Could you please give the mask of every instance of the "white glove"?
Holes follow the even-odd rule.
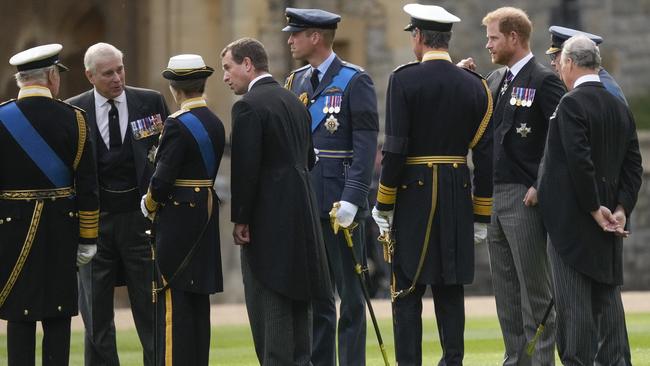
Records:
[[[142,196],[142,197],[140,205],[141,211],[144,217],[148,218],[149,220],[153,221],[154,217],[154,213],[153,212],[149,212],[146,206],[145,199],[146,201],[146,194]]]
[[[336,214],[336,217],[340,225],[345,228],[349,227],[352,223],[355,217],[358,210],[358,206],[346,201],[340,201],[340,206]]]
[[[475,244],[479,244],[482,242],[486,240],[487,234],[487,224],[485,223],[481,223],[475,222],[474,225],[474,242]]]
[[[316,164],[319,160],[319,159],[318,155],[320,151],[318,149],[314,148],[313,151],[314,149],[315,159],[314,164]]]
[[[78,267],[82,266],[90,262],[97,252],[97,244],[79,244],[78,246],[76,263]]]
[[[393,219],[393,210],[387,211],[381,211],[374,207],[372,211],[372,216],[374,220],[378,226],[381,234],[383,234],[390,231]]]

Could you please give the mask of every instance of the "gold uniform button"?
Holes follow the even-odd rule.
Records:
[[[24,311],[24,314],[25,316],[29,314],[29,312],[26,308]]]
[[[60,306],[58,306],[57,309],[59,312],[62,311],[62,307]]]
[[[11,222],[12,218],[10,217],[8,217],[4,220],[7,222]]]
[[[465,188],[467,188],[468,185],[466,184],[468,183],[464,183],[463,186]]]
[[[401,187],[402,189],[406,189],[407,187],[407,185],[402,185]]]
[[[419,186],[423,186],[424,184],[424,182],[420,180],[419,179],[418,184]]]
[[[194,190],[196,192],[200,192],[200,188],[199,187],[195,187]]]
[[[433,163],[427,163],[427,167],[431,168],[432,166],[433,168]]]
[[[173,204],[176,206],[178,206],[180,203],[176,201],[173,201]]]
[[[74,213],[73,212],[69,212],[69,217],[72,217],[70,218],[74,217]]]
[[[195,208],[196,204],[192,202],[191,203],[190,201],[189,206],[193,208],[194,206]]]
[[[458,168],[458,163],[453,163],[453,168]]]
[[[0,219],[0,225],[4,223],[4,220],[2,219]]]

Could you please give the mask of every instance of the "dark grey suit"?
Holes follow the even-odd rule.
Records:
[[[97,254],[90,263],[80,268],[79,273],[80,284],[79,295],[80,310],[85,326],[85,362],[86,366],[109,365],[120,365],[115,340],[115,328],[113,320],[113,295],[115,286],[127,285],[133,316],[143,349],[144,365],[153,365],[153,313],[151,309],[151,256],[150,247],[144,232],[150,225],[137,208],[139,202],[129,202],[129,208],[134,205],[135,209],[105,212],[104,199],[100,205],[100,224]],[[131,172],[135,177],[134,183],[137,187],[131,200],[146,193],[153,170],[152,150],[158,141],[159,133],[136,140],[133,136],[130,122],[158,114],[163,122],[168,114],[168,109],[161,94],[152,90],[125,87],[129,123],[121,152],[130,156],[126,159],[135,170]],[[69,103],[84,109],[87,113],[91,142],[97,154],[101,154],[100,149],[107,150],[98,130],[93,89],[67,100]],[[98,167],[100,186],[100,200],[104,192],[101,182],[110,182],[113,177],[110,169],[102,169],[101,162]]]
[[[581,84],[562,98],[554,116],[550,121],[548,144],[540,174],[539,187],[539,202],[550,240],[549,251],[555,290],[558,329],[557,334],[558,349],[563,365],[583,364],[624,365],[628,344],[626,340],[624,314],[620,296],[620,286],[623,282],[622,259],[622,239],[601,229],[589,214],[603,205],[613,212],[618,205],[623,207],[628,218],[635,205],[641,183],[642,168],[634,120],[624,103],[607,91],[600,82],[591,81]],[[596,345],[592,339],[600,339]]]

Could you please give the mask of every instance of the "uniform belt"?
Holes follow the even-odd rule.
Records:
[[[407,165],[432,164],[466,164],[467,160],[465,156],[408,156],[406,162]]]
[[[316,149],[319,151],[317,155],[320,158],[331,158],[340,159],[353,158],[353,150],[332,150]]]
[[[174,181],[174,186],[179,187],[213,187],[214,183],[212,180],[208,179],[201,180],[183,179],[178,179]]]
[[[75,195],[75,190],[71,187],[66,187],[62,188],[47,189],[29,190],[0,190],[0,200],[22,200],[45,199],[49,198],[50,199],[65,198],[70,197]]]

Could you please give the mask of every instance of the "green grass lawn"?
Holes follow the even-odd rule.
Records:
[[[496,316],[485,318],[468,318],[465,333],[465,365],[499,365],[502,358],[503,346]],[[247,325],[239,326],[222,326],[213,328],[211,344],[211,365],[257,365],[249,329]],[[634,365],[650,365],[650,313],[632,314],[627,316],[627,322],[632,351],[632,357]],[[141,351],[135,330],[118,332],[118,346],[122,366],[141,365]],[[423,364],[436,364],[441,352],[433,319],[425,319],[423,339]],[[368,321],[367,365],[384,365],[370,321]],[[83,365],[83,336],[81,332],[72,332],[70,365]],[[391,323],[388,319],[379,321],[391,364],[394,365],[394,347]],[[0,365],[6,365],[6,335],[0,335]],[[36,365],[41,364],[38,359]]]

